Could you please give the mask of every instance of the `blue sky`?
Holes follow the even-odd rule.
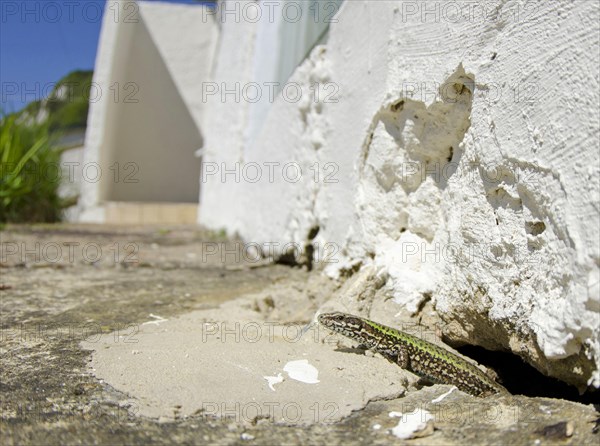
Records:
[[[52,88],[52,84],[71,71],[78,69],[93,69],[95,60],[104,8],[106,0],[0,0],[0,65],[1,107],[4,112],[17,111],[30,102],[47,95]],[[196,3],[192,0],[167,0],[173,3]]]

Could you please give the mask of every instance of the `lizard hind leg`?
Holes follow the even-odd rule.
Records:
[[[410,360],[409,356],[406,350],[400,348],[397,352],[397,359],[396,361],[399,366],[404,369],[409,370],[409,366]]]

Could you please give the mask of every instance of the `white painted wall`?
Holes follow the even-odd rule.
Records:
[[[494,349],[510,349],[541,370],[580,387],[600,387],[600,296],[598,104],[599,4],[586,1],[527,2],[510,0],[493,6],[466,2],[458,12],[455,2],[345,1],[325,45],[314,49],[289,80],[302,86],[302,98],[297,103],[280,95],[270,107],[261,129],[250,139],[253,108],[245,101],[211,96],[205,138],[200,222],[214,228],[224,228],[252,242],[306,243],[311,228],[320,227],[316,243],[334,243],[340,250],[326,269],[332,276],[353,265],[375,264],[385,276],[398,304],[412,311],[430,294],[440,315],[458,329],[448,335]],[[254,61],[265,57],[257,43],[266,32],[257,24],[224,20],[212,81],[226,83],[255,81]],[[316,181],[311,166],[333,163],[335,182]],[[285,181],[280,166],[296,162],[304,172],[298,182]],[[238,162],[241,175],[220,176],[224,168],[235,169]],[[323,100],[331,85],[336,86],[335,102]],[[271,183],[266,163],[279,163]],[[262,177],[254,183],[255,164],[262,167]],[[324,88],[316,100],[314,82]]]
[[[201,99],[202,83],[209,79],[218,33],[217,27],[204,6],[197,6],[127,1],[111,1],[106,5],[94,79],[94,84],[99,95],[91,104],[85,146],[82,197],[80,201],[81,221],[105,221],[104,203],[112,201],[139,202],[197,202],[199,195],[198,177],[200,169],[200,159],[194,154],[202,144],[203,106]]]

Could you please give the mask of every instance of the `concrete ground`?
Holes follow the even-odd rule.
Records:
[[[344,288],[317,272],[258,261],[240,244],[196,227],[131,227],[76,225],[8,226],[0,234],[1,359],[0,380],[1,398],[0,444],[393,444],[599,444],[598,414],[593,406],[555,398],[516,396],[477,398],[455,391],[441,399],[451,386],[425,386],[416,377],[376,355],[366,354],[311,323],[317,309]],[[433,416],[433,429],[423,431],[423,437],[404,441],[393,435],[391,428],[408,426],[412,413],[424,418],[423,409]],[[313,376],[302,376],[301,370],[314,372]]]

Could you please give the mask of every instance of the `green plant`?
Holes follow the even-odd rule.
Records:
[[[50,94],[47,100],[46,104],[49,114],[48,118],[50,131],[65,131],[80,128],[85,128],[88,114],[90,89],[92,84],[93,71],[75,71],[70,73],[59,81]]]
[[[78,70],[70,73],[58,81],[50,93],[47,98],[31,102],[16,114],[22,117],[29,122],[36,121],[41,112],[46,112],[50,132],[58,131],[66,132],[86,127],[89,104],[90,90],[92,85],[93,71],[86,71]]]
[[[52,222],[60,220],[62,204],[58,192],[61,175],[60,170],[60,151],[52,146],[58,135],[50,135],[47,124],[27,124],[19,121],[15,114],[5,116],[0,119],[0,222]]]

